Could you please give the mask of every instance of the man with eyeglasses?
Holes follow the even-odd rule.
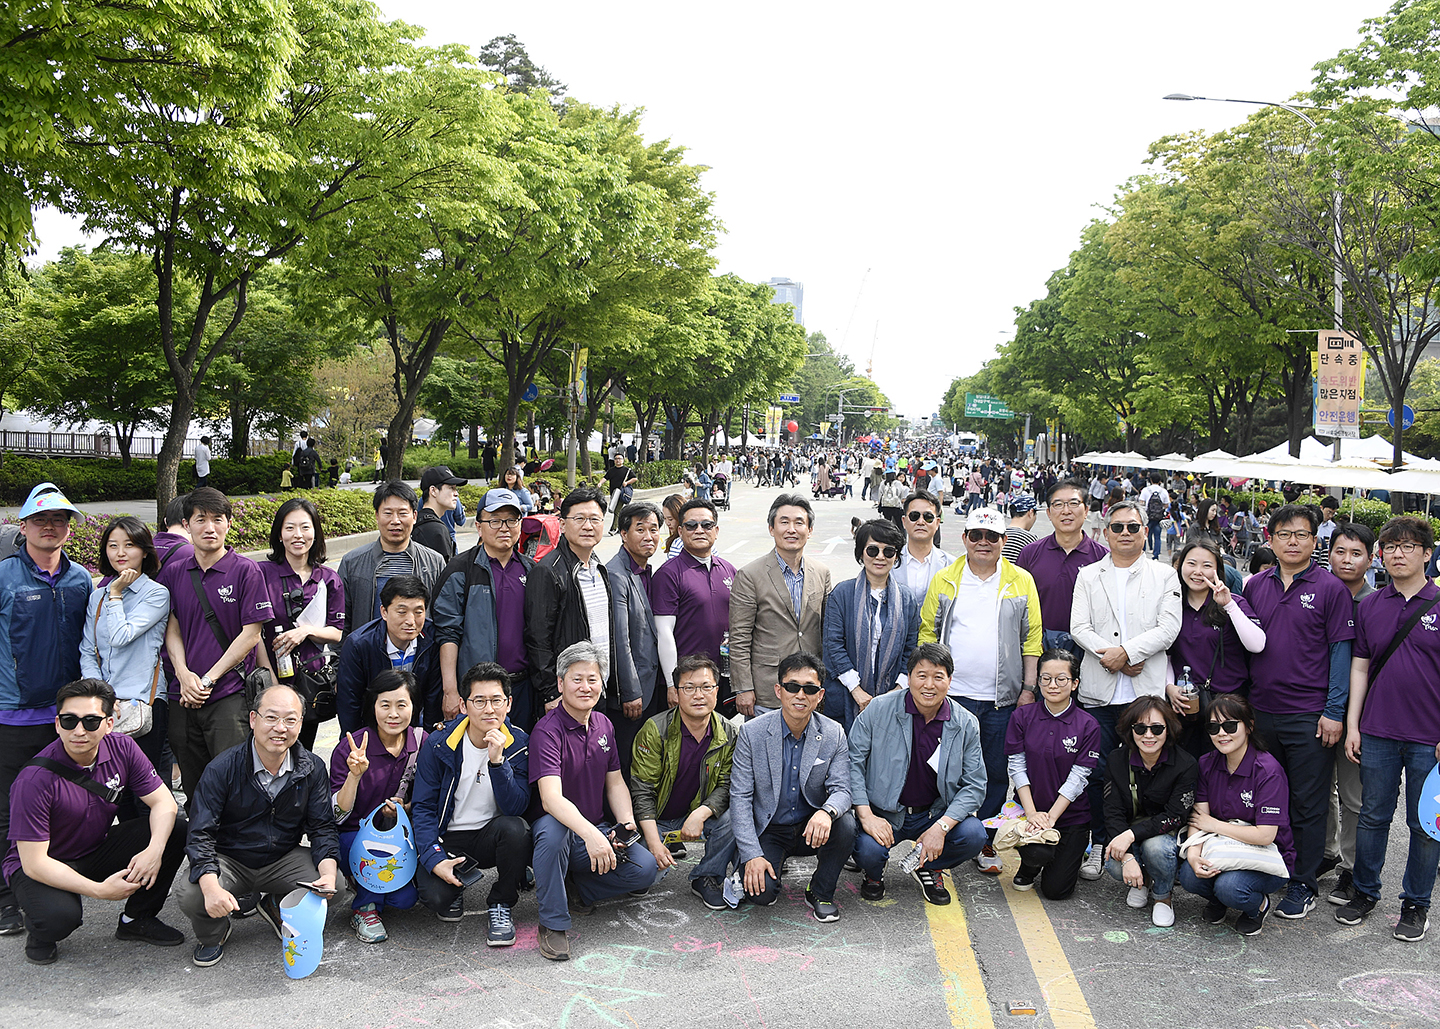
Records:
[[[1007,786],[1005,740],[1012,714],[1020,703],[1034,702],[1042,643],[1040,595],[1032,575],[1001,557],[1007,528],[1004,516],[994,508],[976,508],[967,516],[964,542],[966,553],[932,580],[921,611],[919,643],[939,642],[964,658],[949,681],[948,694],[978,720],[986,775],[986,791],[978,812],[982,820],[995,817],[1004,803]],[[987,842],[975,860],[980,871],[998,875],[1002,864],[991,842]],[[995,829],[988,830],[989,841],[993,840]]]
[[[658,636],[650,596],[653,575],[648,561],[658,549],[662,519],[658,506],[646,501],[626,505],[619,513],[618,524],[621,535],[621,549],[607,564],[612,593],[613,618],[615,626],[616,690],[606,711],[615,728],[621,756],[621,769],[626,781],[630,782],[632,745],[645,720],[666,709],[666,691],[660,687]]]
[[[508,720],[513,695],[508,671],[495,662],[484,662],[468,668],[460,680],[462,706],[460,714],[426,739],[416,763],[412,813],[418,859],[417,886],[421,900],[444,922],[459,922],[464,914],[464,890],[469,868],[494,868],[497,874],[487,896],[488,917],[487,946],[510,947],[517,940],[512,915],[531,855],[531,829],[523,817],[529,805],[528,736]]]
[[[724,877],[734,847],[729,825],[729,785],[736,731],[730,722],[716,713],[719,671],[714,662],[704,655],[686,655],[677,663],[675,686],[679,704],[647,721],[634,741],[631,787],[636,821],[661,872],[688,854],[685,841],[707,840],[704,859],[690,872],[691,890],[714,911],[725,909],[720,881]]]
[[[1166,652],[1181,631],[1182,593],[1176,570],[1145,556],[1145,512],[1140,502],[1129,500],[1112,505],[1104,533],[1111,552],[1099,561],[1081,568],[1076,577],[1069,627],[1076,643],[1083,649],[1079,703],[1100,725],[1100,766],[1119,743],[1116,728],[1121,711],[1139,696],[1163,696],[1166,686]],[[1078,874],[1088,880],[1097,880],[1102,873],[1105,845],[1108,841],[1103,808],[1103,776],[1090,777],[1091,846]]]
[[[451,720],[463,712],[463,700],[458,689],[458,672],[491,661],[500,664],[510,676],[511,720],[522,728],[533,726],[536,707],[528,678],[528,657],[524,642],[524,610],[527,579],[535,561],[516,551],[524,508],[514,491],[497,487],[486,490],[476,514],[480,542],[448,563],[436,586],[432,611],[438,648],[443,718]]]
[[[535,565],[526,582],[524,636],[532,685],[536,691],[536,700],[548,712],[559,702],[555,656],[577,642],[592,642],[602,655],[601,679],[608,683],[607,699],[619,697],[612,671],[617,663],[609,570],[594,552],[603,536],[606,499],[597,489],[583,487],[570,491],[561,502],[562,537],[554,550]],[[536,708],[537,721],[543,712]]]
[[[1355,637],[1354,603],[1348,587],[1313,561],[1319,518],[1312,507],[1287,503],[1271,513],[1268,529],[1277,567],[1250,577],[1243,591],[1266,633],[1267,647],[1250,657],[1251,686],[1250,701],[1256,712],[1256,727],[1287,774],[1290,793],[1289,811],[1297,856],[1285,896],[1276,909],[1277,918],[1302,919],[1314,908],[1324,851],[1336,745],[1342,741],[1350,686],[1352,641]]]
[[[672,682],[680,654],[705,654],[725,671],[720,648],[729,629],[730,594],[737,574],[735,566],[712,552],[718,540],[718,510],[711,501],[695,498],[683,504],[678,516],[683,552],[663,564],[653,577],[651,598],[656,621],[661,670],[666,682]],[[734,697],[729,680],[722,679],[719,701],[722,711]]]
[[[381,616],[345,638],[337,667],[336,708],[341,732],[358,732],[366,722],[362,706],[366,688],[381,671],[391,668],[407,670],[414,675],[423,703],[416,706],[412,717],[415,725],[434,726],[443,720],[440,680],[434,623],[428,616],[428,594],[422,580],[414,574],[390,577],[380,594]]]
[[[819,653],[822,643],[823,618],[831,581],[829,569],[818,561],[805,559],[804,550],[813,531],[814,512],[809,500],[799,494],[782,493],[774,499],[766,519],[774,544],[772,551],[739,570],[732,585],[729,606],[731,674],[737,711],[752,718],[758,709],[773,709],[781,703],[774,693],[775,672],[781,657],[797,648]]]
[[[28,929],[25,958],[33,964],[51,964],[57,959],[57,944],[82,925],[82,897],[126,902],[115,933],[117,939],[178,947],[184,936],[158,918],[185,853],[185,824],[174,799],[136,743],[124,733],[111,735],[116,698],[113,689],[101,679],[85,678],[63,685],[55,697],[58,714],[52,724],[58,736],[17,775],[11,794],[10,846],[3,863],[3,875],[17,898]],[[114,824],[119,800],[128,791],[147,806],[148,814]]]
[[[817,868],[805,891],[805,902],[819,922],[832,922],[841,916],[833,897],[841,869],[853,850],[856,831],[850,796],[850,770],[846,737],[839,724],[816,711],[823,697],[823,665],[816,655],[801,651],[783,657],[777,669],[780,708],[746,722],[738,734],[731,769],[731,826],[746,895],[754,905],[769,906],[778,899],[784,858],[794,855],[818,855]]]
[[[271,686],[257,693],[249,715],[252,739],[220,754],[205,769],[191,799],[187,847],[190,874],[176,894],[181,910],[190,918],[197,941],[191,960],[198,967],[210,967],[221,960],[233,926],[230,915],[240,909],[236,897],[259,891],[258,913],[283,940],[280,908],[274,894],[286,895],[299,883],[309,884],[318,894],[333,898],[345,887],[337,884],[339,841],[326,764],[297,742],[303,715],[302,699],[291,687]],[[340,910],[344,905],[332,902],[330,910]],[[310,846],[300,846],[306,836]]]
[[[943,519],[943,508],[937,496],[927,490],[916,490],[905,499],[902,509],[901,523],[908,541],[900,553],[897,573],[901,583],[918,601],[923,601],[933,576],[954,562],[953,556],[933,544]]]
[[[1022,548],[1014,563],[1030,572],[1038,587],[1044,632],[1043,645],[1045,649],[1060,647],[1078,654],[1080,649],[1070,633],[1070,619],[1076,579],[1081,569],[1104,558],[1108,552],[1102,544],[1085,533],[1086,516],[1085,489],[1077,480],[1061,479],[1047,490],[1046,509],[1054,534],[1039,539]],[[1030,697],[1022,697],[1021,704],[1030,702]]]

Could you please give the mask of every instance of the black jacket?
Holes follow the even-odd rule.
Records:
[[[347,635],[342,645],[337,669],[336,702],[341,732],[359,730],[366,721],[362,708],[366,688],[375,677],[392,666],[386,646],[387,631],[384,619],[375,619]],[[413,713],[412,725],[428,727],[442,721],[442,686],[439,673],[438,648],[433,621],[427,619],[417,644],[415,661],[409,670],[414,674],[423,702]]]
[[[1174,833],[1187,823],[1194,803],[1198,774],[1198,762],[1189,752],[1172,744],[1166,746],[1153,769],[1131,765],[1129,750],[1123,746],[1114,748],[1108,756],[1104,792],[1104,810],[1107,833],[1112,838],[1128,830],[1133,830],[1136,844],[1155,836]],[[1140,804],[1136,812],[1131,791],[1132,772]]]
[[[456,546],[449,526],[429,508],[422,508],[412,531],[412,540],[435,551],[448,561],[455,556]]]
[[[217,756],[204,770],[189,802],[187,846],[190,882],[197,882],[206,873],[220,874],[218,854],[222,853],[249,868],[258,868],[277,861],[300,844],[307,834],[314,863],[330,858],[340,862],[339,837],[332,804],[328,767],[297,742],[290,750],[294,768],[273,803],[259,785],[253,770],[252,743],[249,739]]]
[[[556,659],[557,655],[573,643],[590,640],[590,628],[586,607],[574,575],[579,560],[563,537],[554,550],[537,563],[528,576],[526,586],[524,635],[528,659],[531,687],[545,704],[558,697]],[[608,599],[606,606],[610,623],[608,665],[603,671],[607,680],[607,698],[618,695],[618,688],[611,673],[616,663],[613,605]],[[611,589],[606,565],[598,562],[598,571],[609,595]]]

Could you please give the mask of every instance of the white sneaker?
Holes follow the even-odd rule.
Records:
[[[1172,927],[1176,918],[1171,904],[1167,901],[1156,901],[1152,909],[1152,922],[1156,927]]]
[[[998,875],[1003,869],[1003,863],[992,846],[986,845],[974,860],[978,869],[984,873]]]
[[[1147,887],[1133,887],[1128,890],[1126,901],[1128,907],[1135,909],[1142,909],[1148,905],[1150,893]]]
[[[1103,846],[1094,843],[1090,848],[1088,853],[1079,870],[1080,878],[1090,881],[1094,881],[1100,879],[1102,873],[1103,857]]]

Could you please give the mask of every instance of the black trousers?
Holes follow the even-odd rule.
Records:
[[[470,857],[483,867],[496,869],[496,878],[490,889],[486,902],[487,906],[502,905],[512,907],[517,903],[519,892],[532,851],[532,838],[530,825],[522,817],[501,815],[477,830],[446,831],[442,843],[449,855]],[[421,901],[434,912],[442,912],[450,906],[464,889],[439,879],[422,864],[417,870],[416,882]]]
[[[629,784],[634,741],[640,729],[649,718],[666,710],[668,706],[667,692],[663,685],[657,684],[653,692],[650,704],[643,708],[638,719],[627,719],[618,705],[607,707],[606,714],[615,728],[616,744],[619,750],[621,769],[625,782]]]
[[[46,722],[39,725],[27,726],[0,725],[0,840],[8,840],[10,813],[10,790],[19,772],[43,749],[57,738],[54,722]],[[0,881],[0,908],[12,906],[17,903],[10,887]]]
[[[1017,848],[1023,873],[1028,874],[1038,871],[1040,892],[1047,899],[1056,900],[1068,898],[1076,888],[1080,866],[1083,862],[1090,835],[1089,823],[1060,829],[1060,841],[1056,844],[1029,844]]]
[[[83,924],[82,895],[37,882],[20,869],[8,880],[23,912],[26,926],[32,940],[39,942],[55,942],[65,939]],[[112,825],[105,839],[96,850],[82,858],[66,862],[71,868],[90,879],[100,881],[127,867],[132,857],[147,847],[152,839],[148,816]],[[124,913],[132,918],[157,916],[164,906],[173,880],[185,855],[187,824],[182,814],[178,816],[167,842],[155,883],[132,894],[126,902]]]

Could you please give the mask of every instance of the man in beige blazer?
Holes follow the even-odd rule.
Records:
[[[830,590],[830,572],[823,564],[804,558],[804,550],[813,530],[814,513],[810,503],[803,495],[790,493],[776,496],[766,519],[776,548],[738,571],[731,589],[729,616],[731,679],[738,711],[751,718],[760,710],[779,708],[775,690],[778,663],[785,656],[801,650],[817,654],[821,651],[824,602]]]

